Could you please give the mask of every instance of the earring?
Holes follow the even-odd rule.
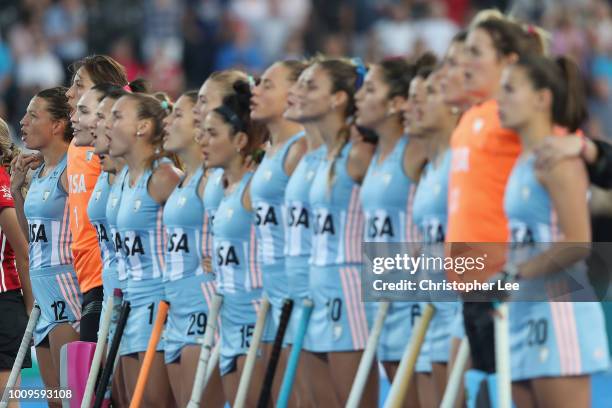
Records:
[[[240,147],[237,147],[236,150],[237,153],[240,153],[241,149]]]

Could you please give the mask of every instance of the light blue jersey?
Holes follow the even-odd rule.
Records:
[[[24,211],[29,227],[29,253],[30,269],[39,269],[63,265],[71,265],[73,260],[71,249],[72,237],[69,226],[69,208],[67,198],[68,194],[61,185],[61,175],[66,169],[67,158],[65,155],[54,169],[46,175],[41,177],[44,166],[40,167],[33,176],[24,205]]]
[[[440,164],[427,163],[422,175],[421,175],[414,199],[413,208],[413,219],[415,224],[418,229],[420,238],[422,242],[429,244],[443,243],[445,239],[447,224],[448,183],[450,170],[451,156],[450,150],[448,150],[442,155]]]
[[[311,241],[313,233],[313,219],[309,202],[309,196],[311,185],[317,170],[327,151],[324,145],[304,155],[289,180],[285,192],[284,214],[286,214],[285,227],[285,245],[284,249],[285,259],[285,264],[288,276],[290,294],[295,299],[302,299],[308,296],[308,264],[311,254]]]
[[[214,217],[213,228],[215,263],[218,272],[217,276],[218,290],[220,294],[232,296],[261,289],[262,285],[262,276],[259,264],[257,260],[257,245],[255,227],[253,223],[253,213],[246,210],[242,203],[242,197],[252,175],[249,171],[243,178],[233,191],[227,194],[221,201]]]
[[[102,172],[99,176],[89,201],[87,209],[87,213],[90,221],[96,230],[103,263],[103,269],[108,269],[114,257],[114,243],[110,228],[106,220],[106,208],[111,187],[109,180],[109,172]]]
[[[163,214],[163,222],[167,232],[168,242],[166,254],[166,268],[164,272],[164,281],[176,280],[194,275],[199,275],[204,273],[202,265],[204,241],[203,237],[205,222],[204,208],[202,199],[198,196],[198,186],[205,172],[201,167],[193,175],[186,185],[178,185],[169,197],[164,207]]]
[[[34,335],[34,344],[38,345],[60,323],[71,323],[78,331],[81,314],[82,296],[72,263],[71,242],[71,233],[69,227],[69,218],[68,195],[61,183],[61,175],[66,169],[66,156],[45,176],[41,176],[44,165],[37,169],[32,178],[29,190],[24,202],[24,211],[29,227],[29,266],[33,295],[41,310],[41,315],[36,324]]]
[[[127,278],[127,267],[124,253],[122,251],[122,240],[117,227],[117,218],[120,206],[123,191],[128,173],[128,169],[126,165],[116,176],[114,182],[110,189],[109,195],[106,204],[106,221],[109,228],[113,243],[114,255],[111,259],[111,266],[116,268],[119,281],[125,282]]]
[[[266,154],[254,174],[250,186],[250,192],[254,210],[254,225],[255,223],[258,249],[258,257],[263,276],[263,289],[272,306],[272,315],[275,325],[280,324],[280,317],[283,300],[289,297],[289,287],[284,258],[284,219],[283,206],[285,191],[289,178],[284,169],[285,160],[289,150],[297,140],[303,137],[304,132],[300,132],[290,138],[272,155]]]
[[[330,181],[330,168],[333,163],[329,160],[322,161],[315,174],[309,196],[309,202],[313,215],[313,231],[311,264],[317,266],[329,266],[351,264],[360,264],[362,260],[361,251],[361,245],[364,223],[359,194],[360,186],[349,176],[347,168],[348,156],[353,144],[348,142],[343,148],[334,162],[334,178]]]
[[[204,272],[202,265],[206,222],[203,201],[197,192],[204,173],[204,168],[199,168],[192,176],[187,183],[183,182],[177,186],[164,205],[163,219],[168,238],[164,279],[165,300],[170,304],[164,335],[165,345],[165,362],[170,363],[178,359],[184,346],[197,344],[197,340],[204,334],[211,300],[215,292],[214,274]]]
[[[161,278],[164,267],[164,257],[166,245],[166,237],[162,219],[163,207],[151,197],[148,191],[148,184],[153,171],[148,168],[135,183],[134,186],[130,186],[129,174],[126,179],[117,216],[117,229],[121,239],[122,250],[125,257],[128,269],[128,278],[135,281]]]
[[[403,167],[403,156],[408,141],[407,137],[402,137],[396,144],[393,151],[379,164],[380,153],[378,148],[371,162],[363,182],[361,192],[361,198],[366,224],[364,231],[364,242],[416,242],[412,219],[412,209],[416,185],[405,173]]]
[[[284,235],[282,206],[289,177],[285,172],[284,165],[287,154],[292,145],[303,136],[304,132],[300,132],[292,137],[273,155],[266,154],[253,176],[250,189],[251,197],[255,213],[255,222],[259,248],[260,263],[264,266],[264,287],[266,287],[266,266],[284,266]],[[270,280],[279,279],[285,281],[285,277],[270,277]]]
[[[414,199],[413,208],[413,217],[414,223],[417,228],[420,241],[426,244],[425,248],[428,256],[444,257],[444,244],[447,228],[447,218],[448,186],[451,158],[451,153],[449,149],[442,153],[438,163],[428,162],[420,178]],[[434,363],[448,363],[450,356],[451,338],[453,334],[453,328],[460,317],[459,312],[461,308],[459,302],[442,301],[438,302],[432,299],[436,310],[427,333],[426,342],[430,360]],[[440,281],[446,278],[446,274],[444,270],[424,271],[424,276],[428,275],[433,280]]]
[[[162,275],[164,268],[164,257],[167,243],[165,229],[163,223],[163,207],[152,198],[148,190],[148,185],[154,170],[149,168],[135,181],[133,187],[130,183],[129,172],[126,177],[121,196],[117,218],[117,230],[121,238],[121,247],[127,267],[127,294],[124,298],[131,303],[131,309],[126,326],[124,336],[125,342],[121,347],[121,355],[143,352],[147,349],[159,303],[165,296]],[[157,346],[158,351],[164,350],[165,342],[162,338]]]
[[[241,201],[252,175],[249,171],[235,187],[223,197],[215,214],[213,223],[214,259],[217,276],[217,291],[225,297],[221,311],[221,352],[220,365],[221,375],[225,375],[235,369],[236,357],[247,353],[257,318],[257,314],[262,294],[262,277],[257,258],[257,244],[252,212],[245,209]],[[269,336],[269,324],[266,327],[264,338]]]
[[[208,170],[208,178],[206,184],[203,198],[204,214],[205,220],[203,238],[203,256],[209,258],[214,258],[213,249],[213,244],[212,227],[216,211],[224,195],[223,169],[218,168]],[[213,270],[215,270],[215,264],[213,261]]]
[[[601,304],[597,302],[511,302],[509,311],[512,371],[513,381],[547,377],[586,375],[607,369],[609,364],[608,344]],[[544,244],[558,241],[561,235],[555,211],[548,192],[536,177],[534,154],[526,154],[519,158],[512,171],[506,188],[504,206],[509,222],[513,249],[510,254],[510,262],[520,262],[526,259],[516,259],[516,256],[535,255],[535,249],[526,244],[539,243]],[[522,279],[521,284],[523,291],[530,282]]]
[[[405,173],[403,167],[403,160],[408,138],[403,136],[397,142],[393,149],[384,160],[380,162],[380,148],[374,155],[362,184],[361,193],[361,200],[365,219],[364,242],[391,243],[413,242],[417,240],[413,235],[414,229],[412,225],[412,208],[416,184]],[[380,339],[377,353],[379,361],[399,361],[411,335],[413,322],[421,312],[419,302],[396,302],[391,303]],[[429,371],[428,361],[422,359],[417,365],[417,372]]]
[[[370,309],[361,300],[361,244],[363,237],[364,220],[359,196],[361,187],[352,179],[347,170],[349,153],[354,144],[348,142],[333,161],[324,157],[316,171],[309,196],[309,204],[313,214],[314,234],[312,240],[312,254],[309,278],[310,290],[314,306],[309,325],[304,349],[314,352],[333,352],[363,350],[368,336],[368,321]],[[330,177],[330,167],[333,166],[333,177]]]
[[[96,230],[102,259],[102,279],[104,298],[102,305],[101,319],[103,318],[107,302],[109,296],[113,296],[115,288],[123,288],[118,279],[117,262],[115,251],[115,246],[112,232],[106,218],[106,209],[112,186],[109,181],[110,174],[107,172],[102,172],[99,176],[89,201],[87,209],[88,218]],[[114,327],[110,328],[108,340],[111,341],[114,331]]]

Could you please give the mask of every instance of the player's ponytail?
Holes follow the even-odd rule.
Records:
[[[554,123],[564,127],[573,132],[581,126],[588,117],[587,107],[586,88],[578,66],[570,59],[566,57],[559,57],[555,60],[537,55],[529,55],[521,58],[516,65],[524,69],[535,90],[548,89],[551,93],[551,115]]]

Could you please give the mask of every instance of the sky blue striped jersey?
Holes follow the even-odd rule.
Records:
[[[150,279],[161,278],[164,267],[164,259],[166,244],[166,237],[162,218],[163,208],[150,195],[148,191],[148,184],[153,171],[148,168],[135,183],[134,186],[130,186],[129,173],[126,177],[120,201],[117,217],[117,230],[121,238],[121,250],[125,257],[128,277],[136,281]]]
[[[219,293],[226,295],[239,295],[262,287],[262,277],[257,258],[257,248],[255,227],[253,223],[253,212],[247,211],[242,204],[242,198],[252,174],[250,172],[245,174],[237,186],[222,199],[216,212],[213,223],[214,261],[217,274],[217,289]]]
[[[365,219],[364,242],[414,242],[414,230],[411,216],[416,184],[405,173],[403,167],[403,159],[408,137],[402,137],[397,142],[390,154],[385,158],[383,162],[379,163],[380,152],[378,148],[368,169],[361,188],[361,200]]]
[[[326,153],[326,147],[323,145],[317,149],[304,155],[289,180],[285,192],[284,214],[286,214],[285,231],[285,243],[284,254],[288,257],[305,257],[309,258],[311,255],[311,240],[313,232],[312,225],[313,220],[309,203],[309,195],[312,183],[318,167]]]
[[[360,199],[360,187],[350,176],[347,171],[348,157],[353,144],[349,142],[344,146],[339,154],[333,162],[334,167],[334,179],[330,181],[330,169],[332,161],[325,158],[318,167],[314,178],[309,197],[309,202],[313,217],[313,231],[311,264],[317,266],[327,266],[360,263],[362,259],[361,246],[363,235],[364,222]]]
[[[25,200],[24,207],[25,216],[28,222],[29,230],[29,253],[30,269],[39,269],[61,265],[70,265],[73,260],[71,249],[72,238],[69,226],[69,219],[68,194],[61,184],[61,175],[66,169],[67,159],[66,154],[51,172],[41,177],[44,165],[37,169],[32,178],[29,190]]]
[[[102,172],[99,176],[89,201],[87,209],[87,213],[91,224],[95,227],[98,239],[104,269],[106,269],[116,262],[114,255],[115,249],[113,239],[110,228],[106,220],[106,208],[112,185],[109,184],[109,172]]]
[[[444,242],[446,233],[447,223],[448,183],[449,178],[451,158],[451,153],[449,148],[443,155],[440,163],[435,166],[430,162],[427,164],[421,177],[414,197],[413,214],[414,223],[418,228],[421,241],[427,243],[440,243]]]
[[[163,212],[163,222],[167,232],[168,242],[166,250],[164,280],[176,280],[204,273],[202,263],[204,242],[203,238],[205,219],[203,202],[198,193],[198,187],[205,171],[201,166],[186,184],[181,183],[174,190],[165,204]],[[209,279],[213,279],[212,273]]]
[[[266,154],[254,174],[251,183],[250,191],[255,215],[255,223],[258,242],[259,255],[262,265],[284,265],[284,220],[282,208],[286,189],[289,177],[285,172],[284,165],[287,154],[292,145],[303,136],[305,132],[300,132],[287,140],[285,144],[276,152],[272,155]]]
[[[119,280],[123,281],[127,279],[127,268],[124,255],[121,250],[122,246],[122,240],[117,228],[117,218],[121,200],[123,189],[125,185],[125,179],[127,178],[128,170],[127,166],[124,166],[122,170],[116,176],[113,184],[110,189],[106,205],[106,221],[110,230],[113,243],[114,255],[111,259],[111,267],[113,263],[114,258],[114,265],[117,269],[118,277]]]
[[[224,195],[224,184],[223,177],[224,171],[220,168],[208,170],[208,177],[205,188],[203,198],[204,217],[205,219],[204,223],[203,244],[203,256],[206,257],[214,258],[213,249],[213,244],[212,225],[215,213]],[[213,261],[213,271],[215,268]]]

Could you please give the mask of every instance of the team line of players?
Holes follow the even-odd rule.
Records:
[[[73,268],[69,222],[73,222],[67,200],[69,190],[88,189],[84,182],[66,176],[68,143],[87,147],[100,158],[102,169],[89,200],[87,214],[97,232],[103,265],[102,276],[105,297],[122,288],[131,308],[121,347],[120,366],[114,378],[114,398],[120,406],[128,405],[149,339],[159,300],[170,302],[169,314],[145,393],[145,406],[185,406],[190,395],[199,347],[196,341],[203,335],[211,299],[216,291],[224,296],[220,317],[221,358],[218,370],[202,398],[206,406],[219,406],[234,399],[262,296],[267,296],[273,308],[264,332],[262,357],[257,360],[253,378],[261,380],[284,298],[295,299],[282,365],[301,314],[300,306],[306,297],[314,302],[292,404],[308,406],[335,406],[346,402],[376,306],[360,301],[361,242],[505,241],[509,237],[528,237],[537,242],[590,240],[584,165],[577,159],[545,171],[535,170],[534,150],[558,125],[573,133],[585,117],[571,61],[548,59],[530,48],[535,36],[517,24],[499,17],[477,20],[467,33],[456,38],[441,65],[427,55],[413,63],[399,58],[365,66],[358,61],[322,58],[310,62],[280,61],[269,67],[257,82],[239,70],[213,73],[198,91],[185,92],[176,102],[139,92],[141,86],[95,82],[85,66],[76,71],[77,96],[72,107],[62,87],[42,91],[33,98],[21,123],[24,145],[41,152],[42,164],[26,154],[19,157],[12,167],[12,192],[30,244],[30,270],[34,296],[43,313],[36,327],[35,345],[53,349],[71,339],[81,317],[81,295]],[[512,373],[523,399],[537,400],[554,393],[544,379],[563,379],[566,389],[550,397],[563,403],[589,397],[588,375],[608,367],[608,352],[601,308],[597,303],[530,303],[511,306]],[[457,302],[436,303],[437,310],[417,367],[417,389],[408,403],[434,406],[442,396],[454,337],[473,336],[472,322]],[[392,379],[409,337],[417,303],[392,303],[381,338],[377,356]],[[373,368],[363,399],[364,406],[376,406],[378,373]],[[527,259],[520,267],[522,278],[543,270],[537,260]],[[41,369],[46,385],[55,384],[59,370],[51,363]],[[474,365],[487,372],[486,351],[473,346]],[[465,180],[471,171],[495,174],[483,177],[479,186]],[[25,200],[21,193],[29,168],[35,169]],[[255,405],[259,386],[252,386],[247,405]],[[588,336],[579,329],[588,323]]]

